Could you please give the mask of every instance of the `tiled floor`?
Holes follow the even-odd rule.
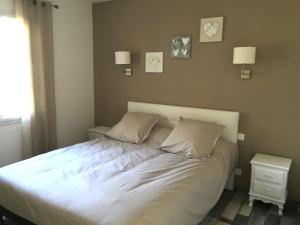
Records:
[[[246,192],[236,191],[224,191],[220,199],[214,208],[210,212],[207,216],[199,225],[300,225],[300,219],[299,204],[295,202],[288,202],[285,207],[283,216],[279,216],[277,207],[270,204],[266,204],[259,201],[255,201],[253,208],[248,207],[248,196]],[[4,225],[16,225],[7,221],[6,221]]]
[[[254,205],[251,209],[248,205],[248,196],[246,192],[236,191],[224,191],[220,199],[214,208],[210,212],[204,220],[198,225],[300,225],[300,219],[299,204],[295,202],[290,201],[286,204],[283,217],[278,215],[278,207],[258,201],[254,201]]]

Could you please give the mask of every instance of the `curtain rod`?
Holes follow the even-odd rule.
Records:
[[[47,5],[48,4],[44,1],[41,1],[41,5],[42,7],[46,7]],[[51,5],[53,8],[58,9],[59,9],[59,5]],[[37,5],[37,0],[32,0],[32,3],[35,5]]]

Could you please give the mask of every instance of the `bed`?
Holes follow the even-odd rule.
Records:
[[[209,159],[195,159],[165,152],[158,149],[156,145],[147,141],[140,145],[131,144],[104,137],[47,153],[0,169],[0,200],[1,212],[6,215],[17,215],[19,219],[40,225],[156,225],[196,225],[202,220],[218,200],[226,185],[229,190],[233,188],[234,173],[237,163],[238,154],[236,145],[238,132],[239,113],[234,112],[152,104],[144,103],[128,102],[128,111],[137,112],[148,112],[162,115],[158,125],[166,127],[173,127],[176,120],[181,116],[218,123],[226,126],[220,141],[220,147],[216,149]]]

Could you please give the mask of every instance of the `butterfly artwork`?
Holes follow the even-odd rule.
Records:
[[[149,73],[162,73],[163,71],[163,52],[147,52],[146,55],[146,72]]]
[[[177,35],[173,37],[171,41],[171,58],[190,58],[191,56],[192,39],[191,36],[181,36]]]

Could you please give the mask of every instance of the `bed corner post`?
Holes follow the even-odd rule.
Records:
[[[226,186],[225,187],[226,190],[233,191],[235,187],[235,175],[234,171],[229,175]]]
[[[4,221],[3,216],[4,215],[0,214],[0,224],[3,225],[4,225]]]

